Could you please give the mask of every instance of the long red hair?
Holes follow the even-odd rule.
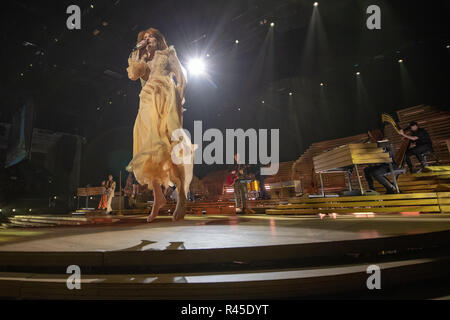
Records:
[[[157,44],[156,48],[154,51],[150,52],[150,57],[147,57],[148,61],[149,60],[153,59],[154,53],[155,50],[163,50],[168,48],[168,46],[165,38],[163,34],[158,30],[154,28],[149,28],[149,29],[138,32],[137,43],[141,42],[144,38],[145,34],[149,33],[148,34],[153,37],[157,39]],[[139,51],[139,57],[140,57],[146,53],[146,49],[142,47]]]

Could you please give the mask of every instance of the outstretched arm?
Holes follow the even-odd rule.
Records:
[[[182,67],[177,57],[175,49],[171,46],[170,48],[169,57],[169,63],[171,71],[174,73],[176,79],[177,85],[177,90],[180,97],[183,102],[184,98],[184,94],[187,82],[186,78],[183,72]]]

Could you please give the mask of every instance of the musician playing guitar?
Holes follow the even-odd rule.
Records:
[[[230,170],[230,174],[227,179],[228,184],[234,186],[235,204],[236,209],[236,213],[245,213],[246,211],[247,183],[246,174],[246,170],[247,166],[244,164],[239,164],[238,162],[239,158],[239,154],[235,154],[234,158],[235,162]]]
[[[227,184],[231,186],[234,186],[235,182],[239,179],[239,177],[236,171],[237,170],[232,170],[230,174],[227,177]]]

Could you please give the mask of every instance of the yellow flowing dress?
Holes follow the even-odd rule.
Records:
[[[167,49],[155,51],[153,59],[147,62],[137,59],[136,55],[129,57],[128,75],[131,80],[141,80],[142,88],[139,96],[140,100],[139,110],[135,121],[133,135],[133,158],[127,167],[127,171],[133,171],[137,181],[142,185],[147,184],[151,189],[153,180],[165,186],[176,184],[180,192],[187,194],[193,173],[193,161],[177,165],[172,160],[172,152],[177,142],[171,140],[173,130],[182,128],[182,119],[184,95],[186,80],[180,63],[177,57],[174,47],[170,45]],[[191,146],[189,136],[182,136],[186,143]],[[176,85],[173,79],[174,75],[176,79]]]

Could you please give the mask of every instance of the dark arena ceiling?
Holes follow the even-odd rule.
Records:
[[[35,99],[37,109],[35,127],[84,135],[89,140],[112,128],[126,128],[131,132],[138,106],[139,83],[128,80],[126,73],[127,58],[136,41],[137,32],[150,27],[157,27],[176,48],[181,61],[185,66],[191,57],[205,57],[208,77],[189,78],[184,117],[185,128],[191,129],[194,120],[203,120],[203,127],[232,128],[281,128],[281,160],[296,159],[312,142],[354,134],[379,126],[379,114],[422,103],[431,104],[444,108],[449,106],[448,80],[450,43],[448,23],[450,1],[379,1],[327,0],[319,1],[318,14],[313,18],[313,1],[297,0],[240,0],[218,1],[213,0],[165,1],[134,0],[50,1],[12,1],[2,2],[2,82],[1,89],[2,103],[0,121],[9,122],[13,111],[30,95]],[[366,8],[372,4],[379,5],[382,11],[382,30],[368,30],[366,26]],[[66,26],[66,8],[73,3],[79,5],[82,11],[81,30],[68,30]],[[409,76],[405,79],[399,71],[398,59],[403,59]],[[361,72],[364,88],[358,88],[354,78],[357,71]]]

